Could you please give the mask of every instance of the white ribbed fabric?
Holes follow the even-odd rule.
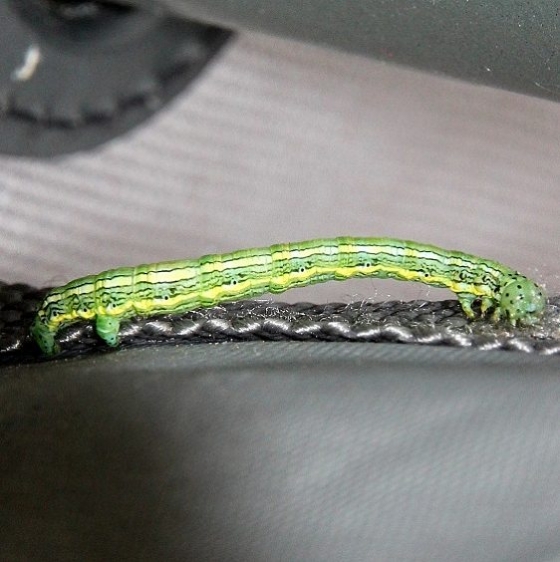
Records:
[[[0,157],[0,279],[41,285],[62,284],[72,278],[116,266],[190,257],[277,242],[340,235],[391,236],[418,240],[498,259],[544,282],[552,294],[559,289],[556,263],[559,252],[560,104],[418,73],[338,52],[254,34],[245,34],[229,45],[193,87],[144,126],[96,151],[47,162]],[[339,300],[369,298],[439,298],[450,294],[419,286],[367,280],[296,290],[283,297],[289,300]]]

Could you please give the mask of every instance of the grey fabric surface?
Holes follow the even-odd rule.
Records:
[[[560,552],[558,486],[558,359],[531,355],[344,343],[288,344],[252,343],[140,349],[31,366],[5,367],[0,374],[0,488],[0,545],[14,559],[80,559],[193,560],[553,560]],[[560,105],[413,73],[355,57],[256,35],[244,35],[227,50],[192,90],[142,128],[92,153],[49,162],[0,158],[0,279],[50,286],[113,266],[191,256],[286,240],[345,234],[385,235],[421,240],[497,258],[545,283],[550,293],[557,293],[558,201]],[[450,294],[414,285],[366,281],[314,287],[281,295],[291,300],[334,301],[395,298],[441,298]]]
[[[0,377],[0,422],[2,450],[0,457],[0,541],[5,560],[69,560],[296,561],[515,561],[550,562],[560,553],[559,452],[560,382],[557,375],[557,359],[528,355],[388,345],[276,343],[253,343],[172,348],[127,350],[86,361],[80,359],[4,369]]]
[[[0,279],[44,286],[64,283],[72,278],[116,266],[180,258],[289,240],[346,234],[390,236],[415,239],[499,259],[544,283],[552,295],[559,289],[556,268],[559,236],[557,182],[559,175],[560,106],[553,103],[430,76],[315,47],[254,34],[244,34],[225,50],[193,88],[144,127],[94,152],[46,162],[0,157]],[[368,280],[291,291],[281,299],[321,302],[395,298],[448,298],[447,292],[417,285]]]
[[[440,1],[394,0],[350,0],[343,2],[324,0],[305,2],[297,0],[125,0],[138,5],[164,4],[168,9],[196,20],[215,22],[229,27],[261,31],[339,48],[373,57],[493,86],[560,101],[560,61],[557,56],[559,22],[557,5],[546,0],[497,0]]]

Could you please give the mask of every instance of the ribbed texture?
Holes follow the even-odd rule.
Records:
[[[190,257],[291,240],[340,235],[389,236],[418,240],[497,259],[544,283],[552,294],[560,285],[555,275],[559,235],[557,183],[560,172],[557,143],[560,136],[560,105],[420,74],[344,54],[257,35],[245,35],[229,46],[187,94],[147,125],[96,152],[45,163],[0,157],[0,278],[10,282],[25,282],[40,286],[63,284],[75,277],[118,266]],[[370,298],[443,298],[450,294],[416,285],[365,281],[314,287],[287,294],[287,300],[346,300]]]
[[[210,343],[230,341],[333,341],[435,345],[486,350],[505,350],[548,355],[560,355],[560,341],[558,334],[560,296],[550,300],[542,319],[533,327],[516,329],[504,324],[493,324],[487,321],[468,322],[457,301],[369,302],[315,304],[304,302],[289,304],[270,301],[239,301],[180,314],[155,315],[124,320],[119,333],[120,347],[168,343]],[[0,364],[21,363],[45,358],[30,335],[30,325],[46,291],[24,285],[0,285]],[[58,357],[85,354],[101,349],[110,350],[95,333],[93,322],[79,322],[59,331],[56,337],[62,352]]]

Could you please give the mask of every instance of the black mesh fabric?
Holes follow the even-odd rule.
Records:
[[[263,340],[388,342],[466,347],[488,350],[515,350],[529,353],[560,354],[559,321],[560,296],[550,300],[542,321],[535,327],[514,328],[503,323],[497,325],[485,320],[470,322],[466,318],[456,300],[402,302],[402,301],[313,304],[304,302],[293,304],[280,303],[271,300],[234,302],[211,308],[164,316],[133,318],[124,322],[121,328],[121,347],[139,346],[159,343],[243,341]],[[41,354],[29,335],[29,326],[39,305],[47,290],[19,284],[13,285],[4,284],[0,288],[0,362],[4,364],[24,362],[42,359]],[[61,330],[58,335],[63,357],[84,354],[107,348],[96,335],[92,323],[80,322]]]

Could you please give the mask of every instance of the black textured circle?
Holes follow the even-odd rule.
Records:
[[[219,28],[181,20],[162,15],[92,0],[6,0],[0,5],[0,153],[23,156],[53,156],[93,147],[127,131],[147,118],[178,93],[192,80],[229,37],[230,32]]]

